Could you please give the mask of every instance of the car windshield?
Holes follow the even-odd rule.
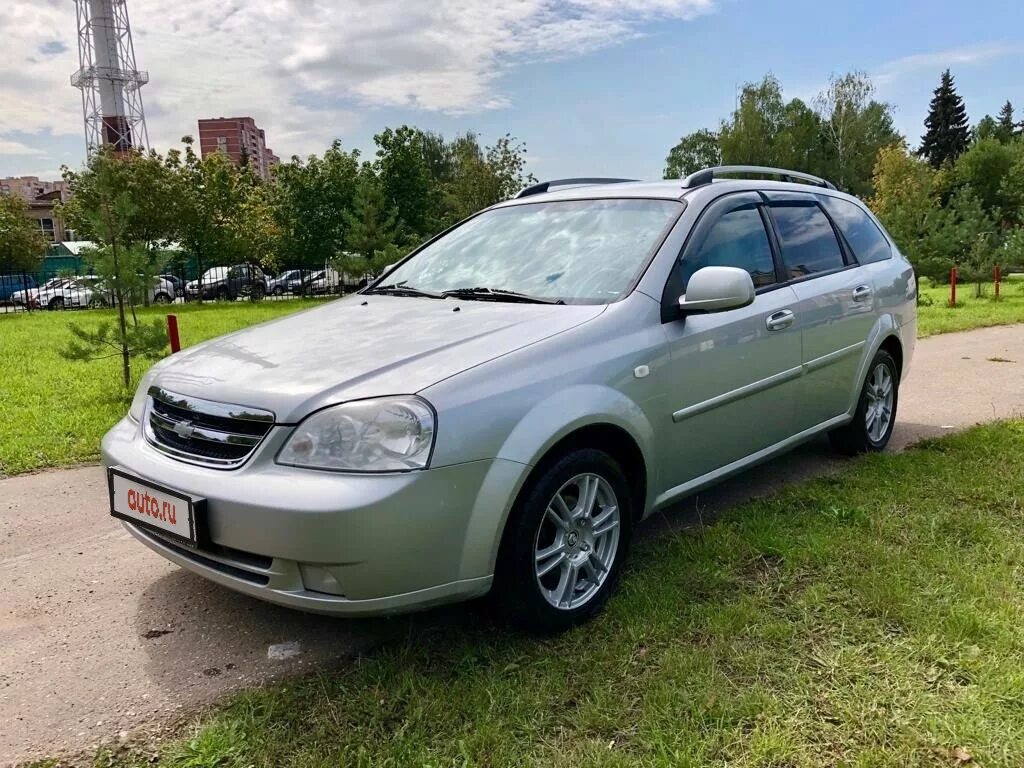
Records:
[[[579,304],[612,302],[626,294],[684,206],[677,201],[644,199],[597,199],[523,204],[494,209],[481,214],[433,242],[383,278],[382,285],[398,285],[437,293],[471,288],[520,293],[541,298]]]

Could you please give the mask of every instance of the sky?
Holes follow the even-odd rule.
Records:
[[[162,153],[196,130],[199,117],[250,115],[266,130],[268,144],[281,158],[322,152],[334,138],[372,158],[374,132],[405,123],[451,135],[474,130],[488,145],[507,132],[526,144],[528,167],[539,179],[578,176],[660,178],[666,154],[682,135],[701,128],[713,128],[733,110],[738,87],[771,72],[781,81],[786,98],[812,99],[833,76],[857,69],[871,75],[879,98],[894,106],[896,127],[916,146],[929,101],[943,69],[951,68],[972,123],[1011,100],[1024,121],[1024,1],[862,0],[842,3],[817,0],[222,0],[128,0],[138,68],[149,71],[150,81],[142,91],[151,146]],[[0,21],[0,174],[58,178],[62,164],[77,168],[84,160],[81,96],[68,82],[78,63],[73,0],[6,0]]]

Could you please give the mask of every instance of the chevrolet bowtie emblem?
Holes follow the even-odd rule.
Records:
[[[191,439],[195,433],[196,429],[191,421],[181,421],[174,425],[173,430],[178,436],[186,440]]]

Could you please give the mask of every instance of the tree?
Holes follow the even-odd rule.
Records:
[[[395,210],[402,230],[414,241],[422,240],[435,230],[440,217],[440,191],[434,181],[444,168],[437,141],[418,129],[403,125],[396,129],[387,128],[373,137],[378,149],[373,166],[381,183],[385,198]],[[433,149],[428,163],[426,148]]]
[[[177,200],[176,234],[182,246],[196,257],[201,273],[205,266],[213,264],[229,264],[246,260],[256,261],[267,254],[255,253],[248,238],[252,230],[248,217],[254,209],[246,203],[259,187],[259,181],[250,169],[239,169],[224,153],[214,152],[201,159],[192,149],[193,139],[187,136],[182,139],[185,146],[184,160],[175,152],[169,153],[168,163],[175,171],[175,185]],[[261,215],[270,211],[265,207],[260,209]]]
[[[363,172],[355,196],[355,202],[353,210],[345,212],[346,225],[349,232],[348,242],[349,250],[366,260],[371,260],[375,254],[396,242],[396,215],[393,209],[389,207],[382,188],[377,178],[371,172]]]
[[[908,257],[920,274],[933,278],[941,278],[946,265],[942,263],[928,263],[928,253],[924,245],[933,212],[940,207],[936,181],[936,173],[927,163],[908,153],[905,144],[899,143],[881,150],[876,161],[873,179],[874,194],[869,205],[882,222],[904,255]]]
[[[1019,125],[1014,120],[1014,109],[1011,101],[1006,101],[1000,110],[995,133],[995,138],[1003,142],[1008,142],[1012,140],[1014,136],[1018,134]]]
[[[527,147],[510,134],[505,134],[493,145],[485,147],[486,166],[492,180],[492,185],[488,189],[485,197],[481,198],[481,208],[513,197],[527,185],[537,182],[533,174],[526,172]]]
[[[525,175],[525,147],[508,134],[500,138],[495,145],[482,149],[476,134],[469,132],[447,144],[448,167],[437,181],[442,193],[442,213],[437,228],[443,229],[482,209],[514,196],[531,180],[532,176]]]
[[[90,254],[94,272],[100,278],[98,286],[113,299],[118,313],[117,326],[105,322],[94,331],[88,331],[73,323],[70,327],[73,338],[62,354],[69,359],[84,360],[118,354],[122,360],[122,379],[125,389],[132,387],[131,359],[139,356],[156,357],[162,354],[167,342],[159,319],[147,325],[139,322],[134,310],[135,302],[148,294],[153,278],[151,239],[155,234],[140,212],[148,204],[147,193],[156,193],[160,185],[154,183],[151,191],[145,184],[149,172],[163,165],[155,156],[118,152],[106,146],[92,156],[86,169],[79,173],[65,169],[64,175],[71,185],[72,197],[62,209],[62,214],[75,228],[90,232],[98,247]],[[131,325],[126,315],[131,309]]]
[[[706,129],[702,129],[693,133],[683,136],[678,143],[669,151],[663,176],[666,179],[682,178],[704,168],[720,165],[722,161],[718,134]]]
[[[954,168],[955,183],[960,187],[969,188],[978,199],[987,214],[996,221],[1010,220],[1015,217],[1017,207],[1014,200],[1008,198],[1003,184],[1021,153],[1019,149],[1009,144],[1002,143],[994,138],[977,140],[968,150],[957,159]]]
[[[999,126],[995,119],[990,115],[986,114],[972,130],[972,142],[976,142],[989,139],[998,139],[999,131]]]
[[[305,265],[324,262],[347,248],[348,235],[345,214],[353,208],[360,166],[358,151],[346,152],[336,139],[322,156],[311,155],[304,161],[296,157],[277,167],[269,198],[273,216],[280,235],[278,254],[283,265]]]
[[[1004,223],[1024,228],[1024,141],[1018,140],[1010,145],[1014,158],[1013,163],[1001,181],[999,192]]]
[[[784,124],[785,108],[779,81],[770,73],[759,83],[748,83],[743,86],[738,105],[730,120],[723,121],[718,134],[723,164],[750,164],[780,166],[783,162],[777,147],[777,139]]]
[[[874,86],[865,73],[852,72],[840,77],[831,77],[827,88],[816,97],[815,104],[825,142],[829,149],[831,170],[827,175],[840,187],[856,194],[865,195],[871,192],[871,179],[875,159],[881,147],[890,146],[901,139],[893,127],[891,106],[874,100]]]
[[[18,272],[35,271],[46,251],[47,242],[37,222],[28,216],[28,205],[21,197],[10,195],[0,195],[0,272]]]
[[[935,90],[925,122],[926,132],[922,139],[918,153],[927,159],[932,166],[937,168],[945,163],[954,161],[967,149],[969,142],[968,120],[964,103],[956,90],[953,76],[948,69],[942,74],[940,85]]]

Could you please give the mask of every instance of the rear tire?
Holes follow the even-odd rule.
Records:
[[[64,309],[65,303],[63,298],[58,297],[51,300],[48,305],[48,309],[52,311]]]
[[[154,304],[164,305],[172,303],[173,299],[166,293],[162,292],[158,293],[154,296]]]
[[[867,376],[862,388],[853,420],[848,424],[829,433],[830,441],[834,450],[845,455],[882,451],[890,440],[895,423],[898,402],[899,370],[894,358],[886,350],[878,350],[869,367]]]
[[[545,634],[561,632],[587,621],[601,610],[616,587],[629,548],[635,504],[627,478],[619,464],[602,450],[578,449],[567,453],[530,480],[519,496],[503,535],[491,597],[497,618],[531,632]]]

